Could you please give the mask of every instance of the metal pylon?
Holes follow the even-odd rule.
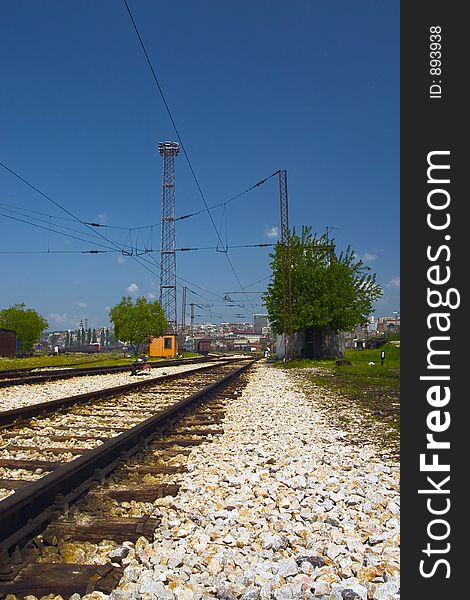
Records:
[[[291,254],[290,235],[288,219],[287,170],[279,170],[279,176],[280,198],[280,215],[281,237],[281,266],[283,293],[284,348],[284,354],[285,360],[291,360],[293,351],[292,328],[292,306],[291,283]]]
[[[179,153],[179,144],[175,142],[161,142],[158,146],[159,151],[163,158],[162,195],[161,247],[160,254],[160,302],[169,326],[169,331],[176,334],[177,317],[176,294],[176,256],[175,233],[175,192],[174,159]]]

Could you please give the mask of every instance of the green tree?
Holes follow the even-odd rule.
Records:
[[[16,304],[6,309],[0,310],[0,327],[7,329],[15,330],[17,337],[20,341],[22,352],[29,352],[33,346],[40,338],[41,334],[48,326],[48,322],[33,309],[26,309],[24,304]]]
[[[382,296],[382,290],[376,283],[376,277],[364,263],[356,257],[350,247],[338,256],[334,255],[334,243],[324,235],[319,237],[312,235],[310,227],[303,227],[301,235],[291,234],[291,271],[292,331],[306,331],[311,342],[310,356],[320,357],[324,340],[332,334],[336,334],[341,331],[350,331],[357,325],[365,322],[372,311],[373,302]],[[285,331],[283,303],[283,291],[281,262],[285,249],[279,242],[271,256],[272,261],[273,279],[264,296],[264,300],[274,332],[279,334]]]
[[[131,297],[127,296],[122,298],[121,302],[112,308],[109,313],[111,321],[113,322],[114,332],[117,339],[127,342],[133,347],[134,353],[137,353],[139,345],[145,342],[149,342],[151,337],[157,337],[162,335],[167,331],[168,324],[165,318],[163,310],[157,301],[149,302],[143,297],[138,297],[134,304]]]
[[[97,338],[97,334],[96,329],[94,329],[92,330],[91,339],[91,343],[97,343],[98,339]]]

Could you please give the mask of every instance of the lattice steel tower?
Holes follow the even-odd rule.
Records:
[[[281,247],[281,265],[283,296],[284,345],[284,356],[285,360],[291,360],[293,351],[292,312],[291,277],[291,252],[290,235],[288,217],[287,174],[285,170],[279,170],[280,203]]]
[[[167,142],[159,142],[158,149],[163,158],[162,195],[161,249],[160,254],[161,267],[160,272],[160,302],[169,325],[169,331],[176,334],[177,317],[176,296],[176,258],[175,235],[175,192],[174,159],[179,153],[179,143]]]

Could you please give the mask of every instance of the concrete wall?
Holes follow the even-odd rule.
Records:
[[[293,356],[300,357],[318,359],[330,359],[341,358],[344,354],[346,337],[344,333],[331,330],[323,332],[322,336],[315,335],[311,330],[305,330],[293,334]],[[276,356],[279,358],[284,358],[284,335],[276,335]]]

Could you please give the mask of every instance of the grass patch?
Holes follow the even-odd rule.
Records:
[[[186,358],[185,359],[189,358],[193,358],[200,357],[201,355],[197,353],[191,352],[183,352],[182,354],[182,358]]]
[[[137,356],[129,357],[121,353],[103,353],[95,354],[71,353],[51,356],[43,355],[44,354],[29,357],[19,358],[8,358],[0,357],[0,371],[27,368],[71,367],[78,368],[83,368],[97,366],[125,365],[133,363]],[[196,353],[184,352],[180,358],[186,359],[201,356]],[[168,359],[156,357],[152,357],[148,360],[155,362]]]
[[[40,355],[22,358],[0,358],[0,370],[5,370],[27,368],[69,367],[83,368],[91,366],[104,366],[126,364],[133,362],[134,358],[127,358],[121,354],[104,353],[98,355],[80,354],[57,355],[51,356]]]
[[[275,365],[280,368],[303,370],[309,382],[340,394],[347,402],[346,406],[356,408],[368,419],[380,421],[384,426],[383,440],[388,446],[392,445],[397,452],[399,445],[400,419],[400,348],[389,343],[378,349],[372,350],[347,350],[344,357],[351,365],[337,365],[335,360],[311,360],[301,359]],[[349,423],[349,418],[343,414],[337,417],[344,424]],[[380,351],[385,350],[384,364],[381,366]]]

